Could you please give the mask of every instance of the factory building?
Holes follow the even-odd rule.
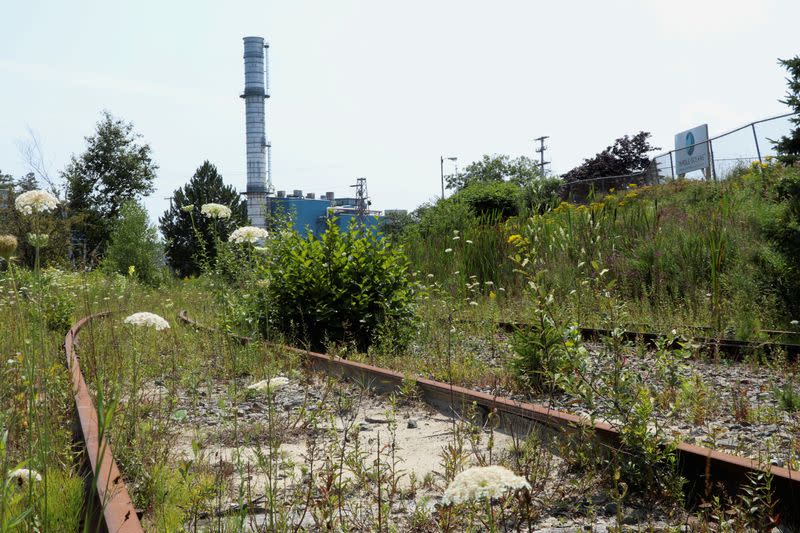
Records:
[[[370,203],[366,188],[366,178],[359,178],[355,187],[355,198],[335,198],[333,192],[326,192],[318,197],[313,193],[303,194],[302,190],[295,190],[290,194],[280,190],[273,194],[271,159],[271,144],[267,136],[266,103],[269,98],[268,45],[262,37],[244,37],[244,57],[245,87],[241,98],[245,99],[246,135],[248,216],[254,226],[267,228],[271,221],[288,218],[295,229],[302,233],[311,232],[317,236],[325,232],[328,218],[334,218],[339,227],[346,229],[354,222],[366,228],[378,228],[381,220],[380,212],[369,209]]]

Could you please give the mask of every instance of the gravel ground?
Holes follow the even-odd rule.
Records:
[[[685,442],[704,446],[757,460],[763,463],[795,469],[800,468],[800,412],[789,412],[782,407],[776,390],[791,385],[800,393],[796,366],[783,365],[779,367],[723,360],[717,362],[700,359],[685,359],[678,364],[676,374],[688,385],[675,387],[674,399],[656,405],[654,425],[658,425],[665,434]],[[640,375],[643,382],[658,395],[669,397],[665,392],[668,388],[663,375],[657,370],[659,362],[655,350],[639,354],[631,348],[626,355],[626,367]],[[559,410],[590,416],[591,412],[578,398],[564,393],[547,395],[521,394],[501,388],[483,387],[483,392],[509,396],[518,400],[548,405]],[[506,337],[500,334],[494,348],[495,356],[486,355],[490,350],[479,350],[479,358],[491,366],[500,367],[507,364],[513,353]],[[595,371],[607,364],[601,344],[587,342],[586,347],[589,353],[589,368]]]
[[[348,442],[359,438],[368,457],[376,455],[378,433],[383,444],[390,440],[389,423],[396,424],[395,437],[397,458],[404,473],[400,495],[392,505],[390,521],[401,531],[409,531],[421,515],[428,520],[440,509],[443,489],[441,458],[444,448],[452,441],[454,425],[465,423],[416,402],[408,401],[393,408],[388,397],[365,392],[352,385],[339,384],[327,394],[321,382],[304,383],[292,378],[288,384],[275,393],[272,400],[273,416],[289,421],[302,419],[301,410],[314,411],[317,404],[339,405],[337,398],[347,397],[354,401],[344,408],[333,407],[334,417],[314,427],[287,424],[282,431],[281,462],[302,464],[309,452],[308,443],[313,440],[325,447],[331,445],[333,439],[343,440],[343,428],[349,427]],[[179,392],[176,408],[181,423],[174,446],[175,460],[191,457],[191,442],[198,439],[210,465],[216,464],[230,472],[230,496],[223,500],[220,510],[235,510],[235,488],[243,482],[254,499],[262,493],[264,479],[258,472],[256,450],[265,443],[270,405],[261,394],[231,394],[233,389],[244,389],[252,380],[244,378],[236,382],[216,382],[208,389]],[[580,472],[571,472],[561,459],[541,449],[547,462],[533,495],[538,507],[532,530],[526,526],[513,530],[567,533],[590,530],[605,532],[621,525],[623,530],[674,531],[685,530],[686,516],[679,512],[668,518],[665,511],[649,503],[627,501],[619,510],[602,481]],[[508,435],[494,434],[493,462],[509,460],[513,439]],[[468,450],[469,462],[474,463],[479,455],[486,457],[488,432],[483,428],[479,445]],[[362,487],[348,504],[352,510],[370,503],[371,488]],[[264,530],[266,515],[254,512],[247,519],[250,530]],[[310,514],[295,516],[304,530],[319,530]],[[212,517],[199,526],[212,530],[217,522]],[[290,483],[303,483],[301,478],[285,474]],[[417,480],[415,489],[409,486],[412,470]],[[243,461],[248,466],[235,468],[232,463]],[[153,385],[153,394],[159,393],[159,386]],[[231,397],[239,397],[240,401],[230,402]]]

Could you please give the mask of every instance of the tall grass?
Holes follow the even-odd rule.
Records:
[[[460,301],[469,301],[465,289],[471,280],[492,281],[496,286],[505,288],[504,313],[514,315],[524,292],[511,257],[520,252],[535,251],[544,286],[553,292],[562,311],[589,327],[603,323],[601,302],[591,280],[602,270],[614,283],[612,294],[625,313],[627,325],[661,329],[688,326],[711,327],[717,334],[752,338],[763,328],[787,328],[798,311],[796,291],[787,286],[786,277],[791,270],[790,238],[772,227],[787,216],[792,199],[781,198],[776,192],[783,181],[796,179],[797,170],[768,165],[759,165],[742,170],[723,183],[676,181],[661,186],[635,187],[596,198],[589,204],[563,203],[546,213],[501,220],[498,216],[474,215],[463,205],[444,204],[430,208],[419,223],[406,230],[405,245],[414,269],[422,275],[429,274]]]

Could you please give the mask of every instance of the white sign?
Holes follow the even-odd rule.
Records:
[[[675,135],[675,159],[676,167],[675,171],[677,175],[685,174],[691,171],[701,169],[708,168],[710,164],[708,141],[708,128],[707,123],[688,130],[681,132]]]

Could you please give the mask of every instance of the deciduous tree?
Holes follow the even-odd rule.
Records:
[[[621,176],[641,172],[647,169],[650,162],[649,153],[661,149],[650,145],[649,139],[652,135],[648,132],[642,131],[632,136],[626,135],[616,140],[613,145],[608,147],[591,158],[585,159],[583,163],[563,175],[563,179],[569,182],[609,176]]]
[[[481,160],[473,162],[466,167],[463,172],[447,177],[447,187],[451,189],[460,190],[471,184],[481,182],[493,182],[510,181],[522,186],[542,176],[538,164],[526,156],[522,156],[512,159],[507,155],[496,155],[484,155]]]
[[[81,216],[75,228],[78,237],[85,239],[89,252],[95,255],[103,254],[114,224],[118,218],[122,205],[128,200],[138,200],[152,192],[157,166],[152,160],[150,146],[140,140],[142,136],[134,132],[132,124],[112,116],[106,110],[97,125],[96,134],[86,138],[86,150],[79,156],[73,155],[70,162],[62,173],[67,189],[67,204],[71,214]]]

